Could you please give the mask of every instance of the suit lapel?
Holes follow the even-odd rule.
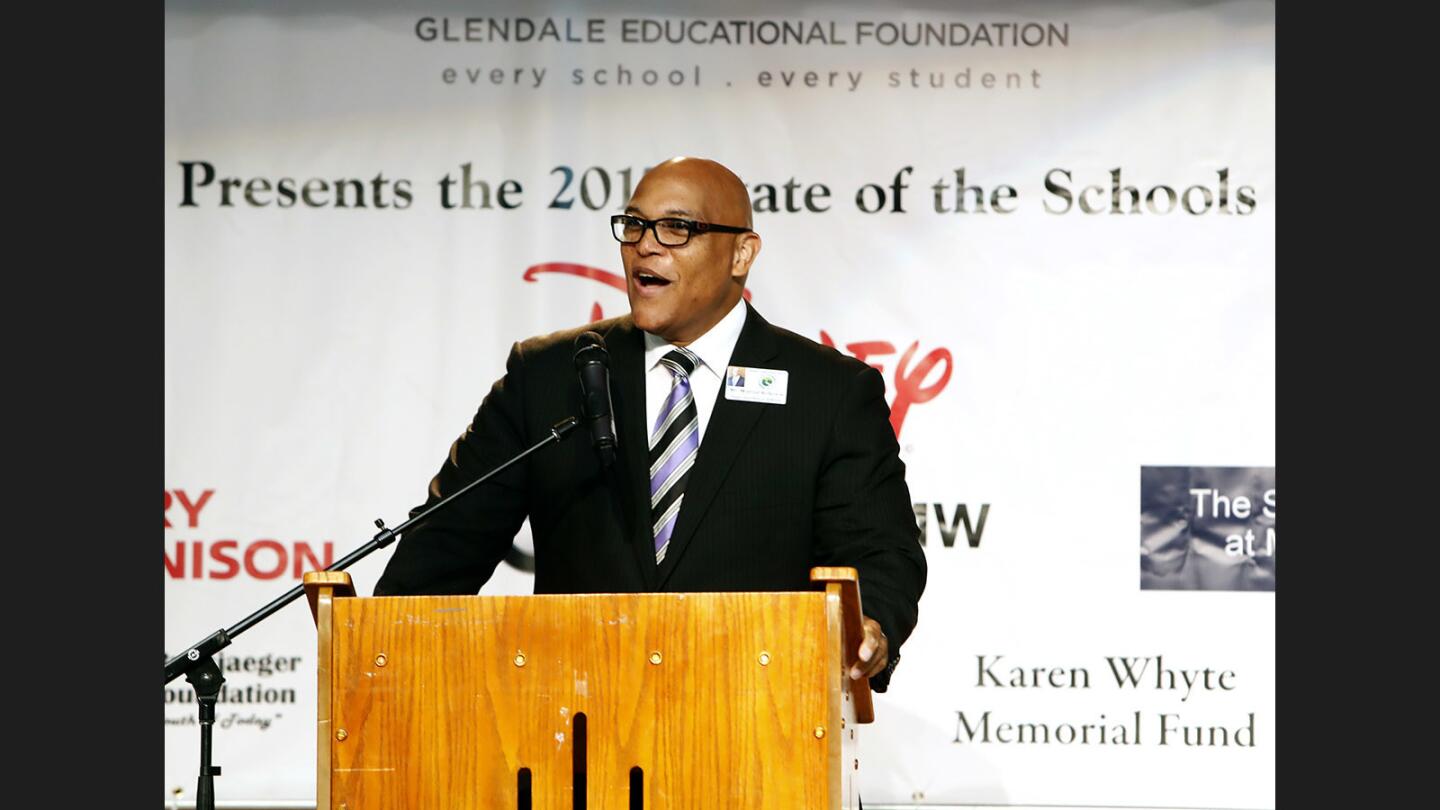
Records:
[[[611,358],[612,399],[617,426],[616,486],[612,488],[624,521],[623,530],[634,551],[641,576],[647,590],[657,590],[657,572],[649,511],[648,452],[648,432],[646,424],[644,349],[643,334],[626,315],[606,333],[606,346]]]
[[[659,582],[655,589],[663,589],[672,574],[746,439],[765,410],[771,406],[725,399],[723,383],[702,438],[696,460],[685,489],[683,502],[664,562],[658,569]],[[771,326],[746,302],[747,317],[730,359],[730,365],[762,366],[776,355],[778,347]],[[718,369],[723,378],[726,369]]]

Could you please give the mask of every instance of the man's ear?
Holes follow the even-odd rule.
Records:
[[[732,277],[742,278],[748,275],[749,269],[759,254],[762,242],[758,234],[752,232],[739,235],[736,241],[732,262]]]

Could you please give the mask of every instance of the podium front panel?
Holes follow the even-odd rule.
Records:
[[[331,669],[330,807],[348,810],[492,810],[499,808],[618,810],[690,810],[736,808],[787,810],[839,807],[840,738],[838,623],[828,621],[824,592],[477,597],[392,597],[335,599]]]

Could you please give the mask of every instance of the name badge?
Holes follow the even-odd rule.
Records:
[[[784,405],[787,399],[788,371],[731,365],[727,369],[725,383],[725,397],[729,400],[753,402],[767,404]]]

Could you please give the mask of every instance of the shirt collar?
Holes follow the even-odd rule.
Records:
[[[700,359],[702,366],[718,379],[722,378],[746,320],[747,308],[742,299],[712,328],[686,347]],[[654,368],[662,357],[675,346],[660,337],[643,331],[645,348],[645,367],[647,371]]]

